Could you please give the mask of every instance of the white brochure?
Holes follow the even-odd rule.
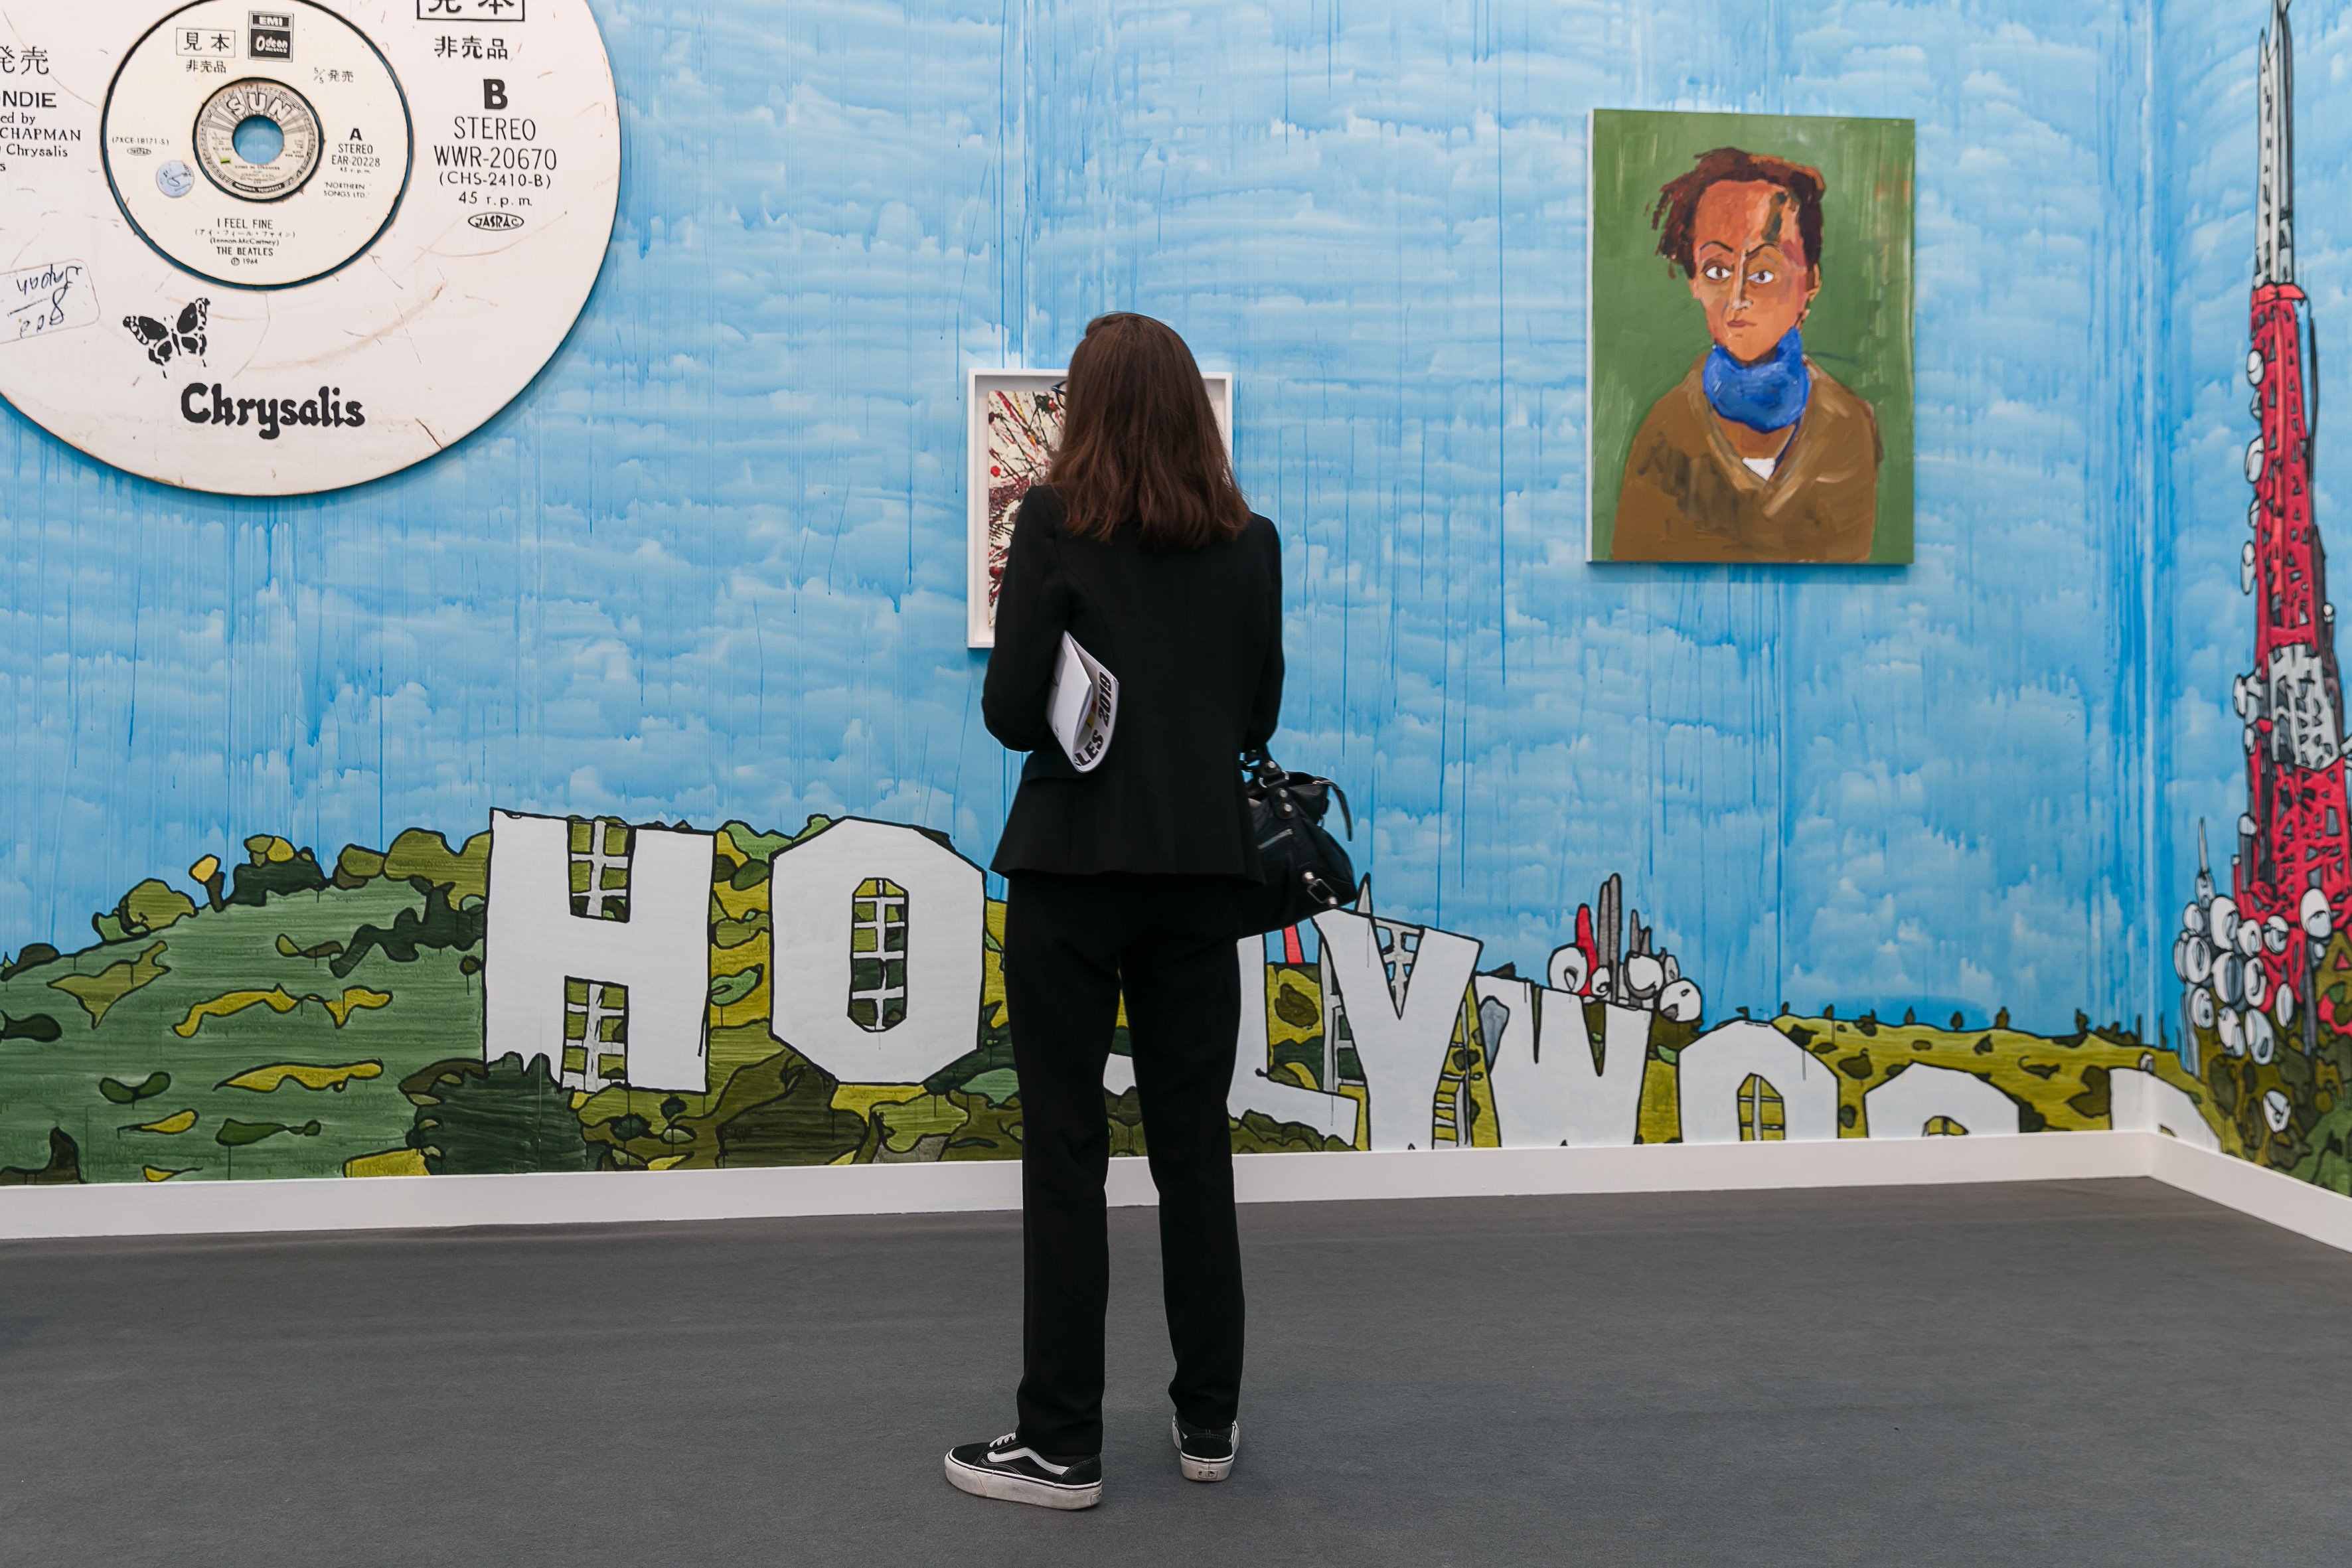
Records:
[[[1061,658],[1049,704],[1049,720],[1052,731],[1074,766],[1082,773],[1090,772],[1101,763],[1111,739],[1117,713],[1118,683],[1116,678],[1066,632],[1062,639]]]

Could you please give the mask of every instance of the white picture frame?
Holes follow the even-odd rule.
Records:
[[[973,368],[968,372],[965,405],[967,431],[967,639],[969,648],[992,647],[996,583],[1001,575],[1003,540],[1008,538],[1012,514],[1028,486],[1042,479],[1059,428],[1058,409],[1020,400],[1055,397],[1067,377],[1067,369]],[[1203,373],[1203,382],[1230,459],[1233,447],[1234,375],[1227,372]],[[1001,507],[996,504],[1000,466],[1020,468]],[[994,428],[1005,436],[1003,453],[992,446],[992,415],[999,416]],[[1000,397],[1014,400],[1011,408],[998,402]],[[1013,458],[1010,465],[997,461],[1004,454]]]

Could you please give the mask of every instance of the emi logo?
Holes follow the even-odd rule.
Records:
[[[249,14],[249,35],[248,58],[257,60],[290,61],[293,17],[288,13],[257,11]]]

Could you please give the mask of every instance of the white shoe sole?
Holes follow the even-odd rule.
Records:
[[[944,1460],[945,1478],[953,1487],[971,1495],[1064,1510],[1076,1510],[1096,1507],[1101,1500],[1101,1482],[1077,1486],[1050,1484],[1016,1474],[982,1469],[958,1462],[950,1453]]]
[[[1171,1416],[1171,1439],[1179,1455],[1181,1471],[1186,1479],[1198,1482],[1217,1482],[1229,1479],[1238,1454],[1239,1430],[1237,1421],[1233,1431],[1234,1453],[1222,1459],[1201,1459],[1185,1454],[1182,1447],[1181,1426],[1177,1417]]]

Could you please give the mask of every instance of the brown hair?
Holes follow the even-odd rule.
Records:
[[[1069,363],[1064,433],[1048,479],[1064,506],[1069,533],[1106,541],[1126,521],[1135,520],[1146,548],[1195,548],[1237,536],[1249,521],[1249,509],[1237,486],[1197,363],[1182,339],[1164,323],[1139,314],[1109,313],[1092,321]]]
[[[1798,234],[1809,268],[1820,267],[1822,232],[1822,199],[1827,184],[1817,169],[1726,146],[1701,154],[1693,169],[1663,187],[1650,217],[1654,226],[1662,229],[1656,252],[1681,268],[1685,277],[1696,277],[1694,251],[1696,215],[1705,190],[1718,183],[1763,183],[1787,191],[1796,204]]]

